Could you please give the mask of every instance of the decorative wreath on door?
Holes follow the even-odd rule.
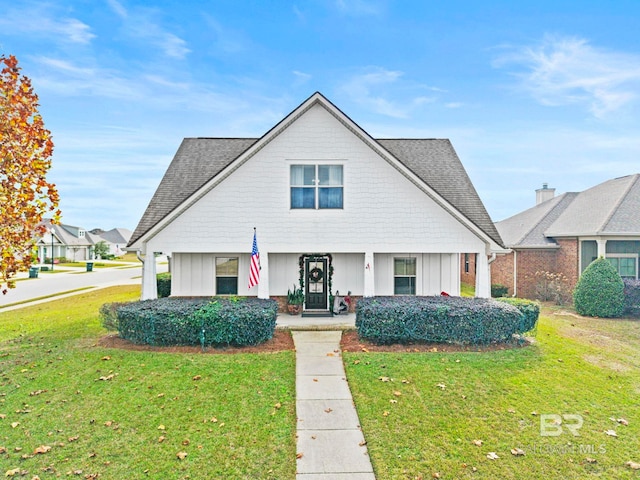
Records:
[[[312,282],[316,283],[321,282],[324,276],[324,271],[321,269],[316,267],[316,268],[311,269],[309,272],[309,281]]]

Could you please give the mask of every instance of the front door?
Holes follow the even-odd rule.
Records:
[[[306,288],[305,287],[306,310],[328,310],[327,273],[327,257],[310,257],[305,260]]]

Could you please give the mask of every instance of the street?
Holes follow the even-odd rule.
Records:
[[[0,312],[4,306],[52,295],[59,295],[73,290],[91,287],[105,287],[115,285],[140,284],[142,272],[141,263],[132,263],[125,267],[94,267],[93,272],[87,272],[85,267],[77,268],[55,266],[53,272],[38,272],[38,278],[28,278],[28,273],[21,273],[18,277],[15,288],[9,290],[6,295],[0,294]],[[165,257],[161,257],[157,265],[157,273],[167,272],[168,267]],[[103,263],[108,264],[109,262],[99,261],[95,263]]]

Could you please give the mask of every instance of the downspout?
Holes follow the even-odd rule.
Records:
[[[512,297],[517,297],[517,250],[513,250],[514,255],[513,262],[514,262],[513,269],[513,293]]]

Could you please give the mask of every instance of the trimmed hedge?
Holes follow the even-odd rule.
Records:
[[[157,289],[157,294],[158,298],[163,298],[171,296],[171,273],[167,272],[165,273],[161,273],[156,275]]]
[[[504,285],[500,284],[491,284],[491,297],[496,298],[506,297],[508,294],[508,289],[509,288]]]
[[[496,301],[505,303],[517,307],[524,317],[524,320],[516,333],[525,333],[535,329],[539,316],[540,310],[540,306],[537,302],[526,299],[516,298],[505,297],[501,298],[496,298]]]
[[[224,346],[231,345],[237,346],[256,345],[272,338],[275,329],[277,310],[277,301],[252,298],[219,297],[209,298],[175,298],[171,297],[129,303],[117,306],[117,328],[120,336],[134,343],[159,346],[176,345]]]
[[[614,318],[622,316],[625,308],[624,283],[617,271],[606,258],[600,257],[591,263],[583,272],[576,286],[573,294],[575,310],[581,315],[605,318]]]
[[[640,317],[640,280],[632,279],[624,279],[625,312],[625,314],[634,317]]]
[[[356,304],[356,326],[359,336],[378,344],[425,342],[467,344],[485,344],[510,341],[515,333],[524,333],[525,323],[524,317],[516,307],[489,299],[460,297],[374,297],[364,298]]]

